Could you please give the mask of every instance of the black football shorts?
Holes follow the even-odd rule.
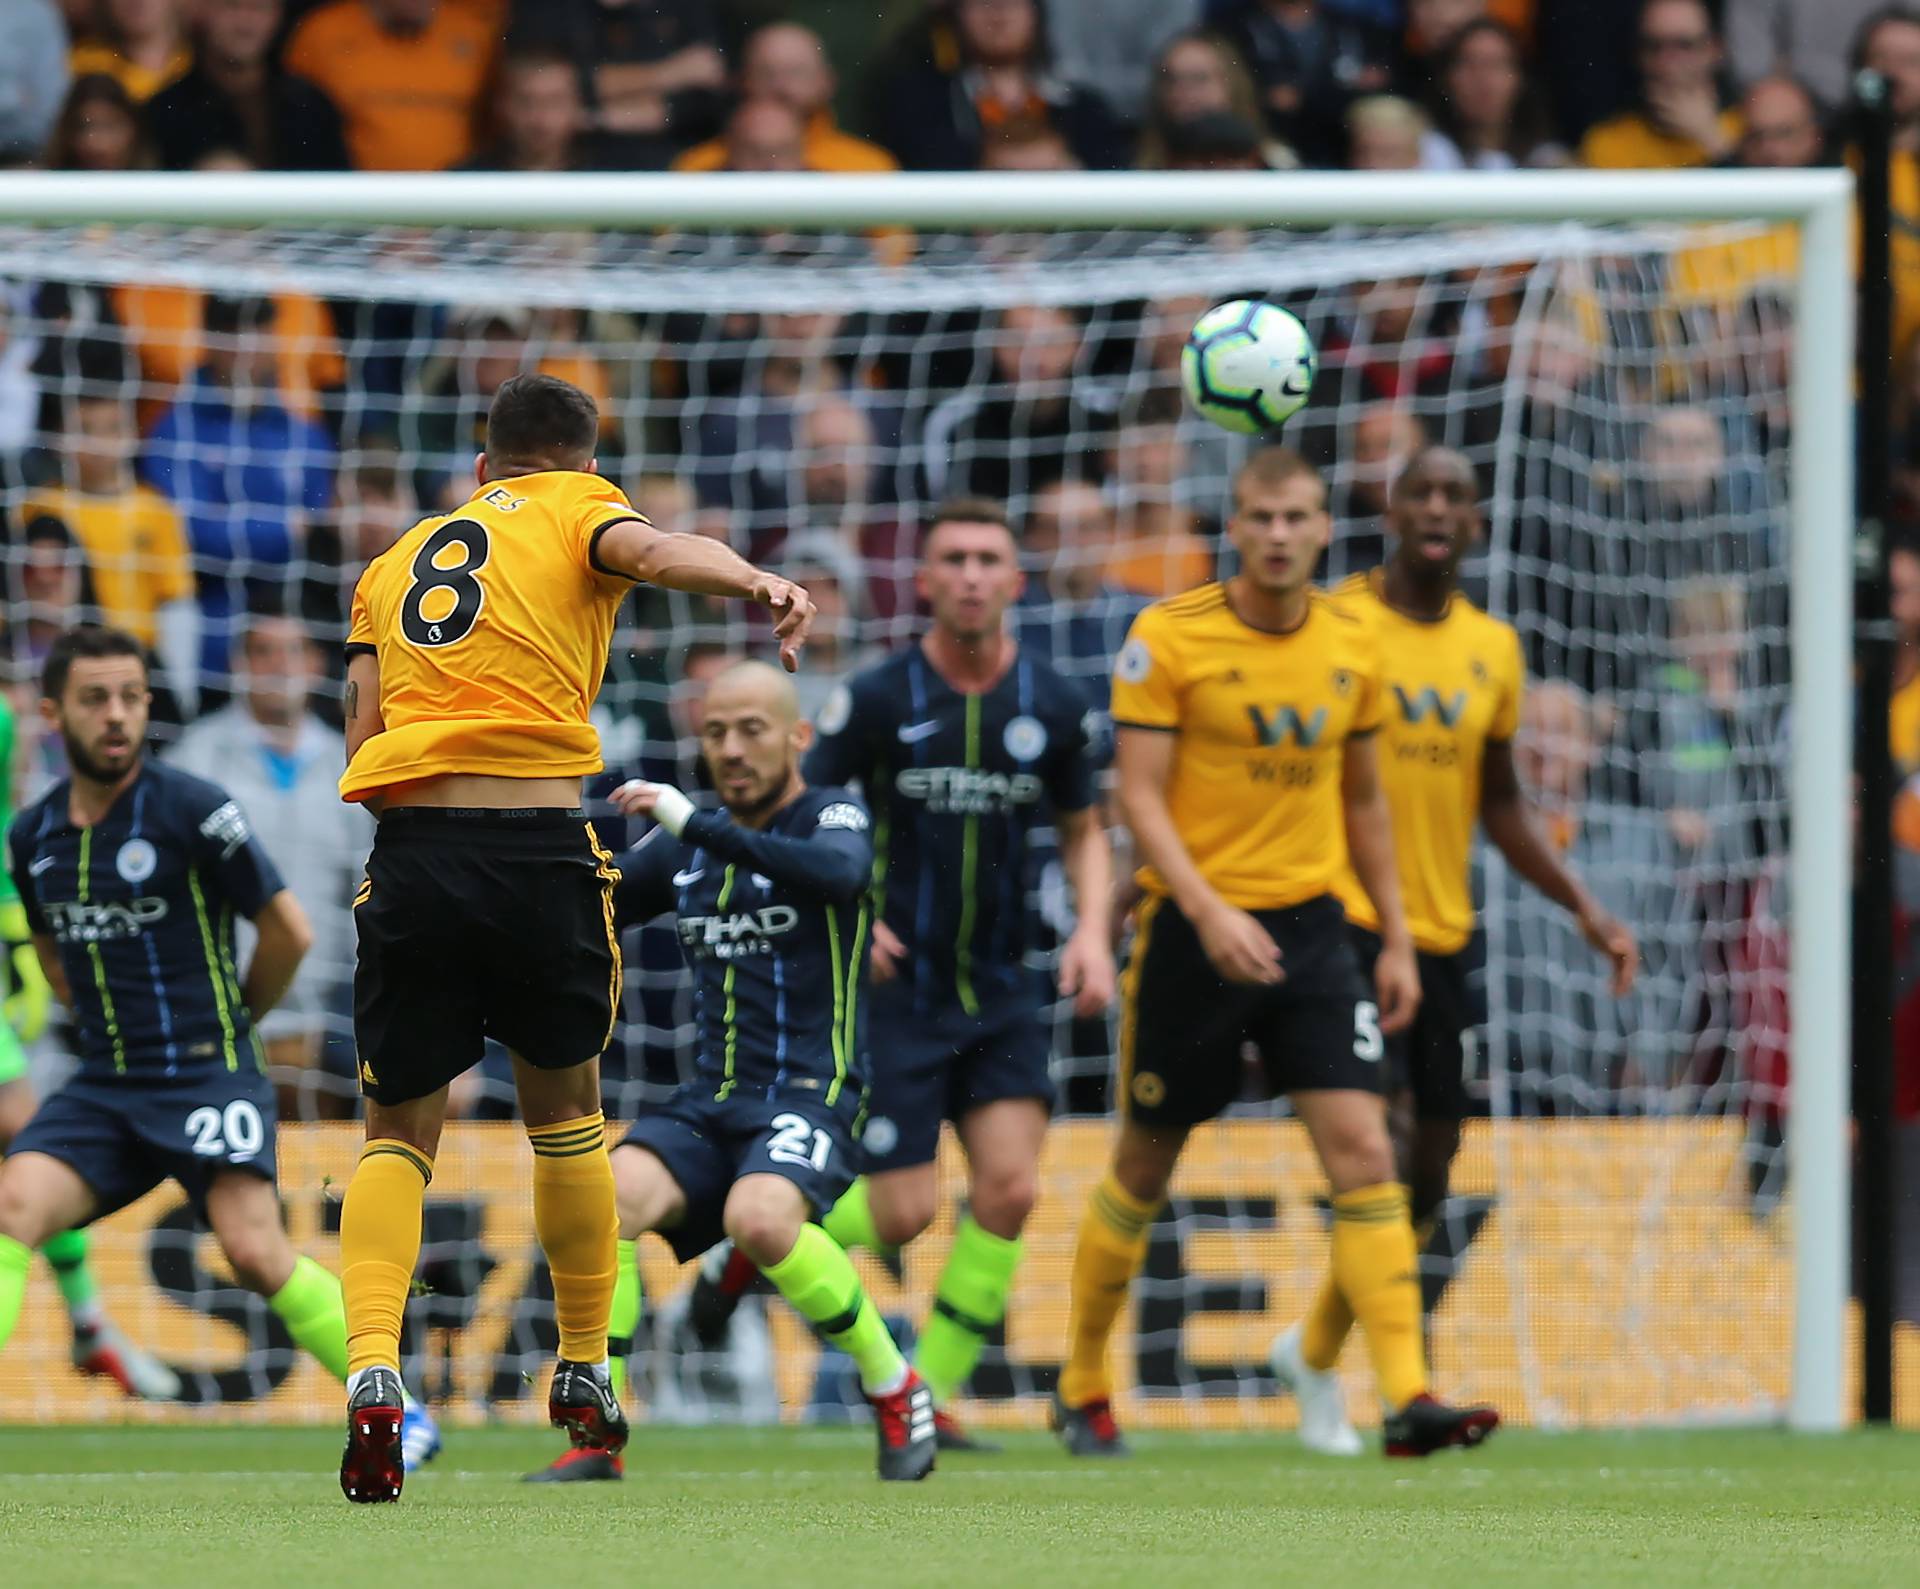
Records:
[[[353,997],[361,1090],[379,1104],[399,1104],[436,1092],[478,1061],[489,1036],[540,1069],[564,1069],[599,1057],[609,1041],[620,1000],[621,965],[613,912],[614,864],[579,809],[508,811],[407,807],[382,816],[354,910],[359,945]]]
[[[1361,978],[1343,908],[1329,895],[1290,908],[1252,912],[1280,946],[1284,981],[1272,987],[1230,983],[1209,962],[1194,927],[1169,898],[1154,896],[1143,905],[1122,990],[1121,1091],[1126,1116],[1145,1125],[1194,1125],[1216,1116],[1243,1094],[1250,1079],[1265,1096],[1311,1090],[1387,1091],[1385,1049],[1371,987]],[[1257,1058],[1259,1074],[1249,1079],[1242,1052],[1250,1045]]]

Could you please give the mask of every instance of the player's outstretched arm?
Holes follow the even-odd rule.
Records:
[[[768,607],[775,619],[774,630],[783,663],[789,672],[797,670],[798,656],[813,622],[814,606],[803,587],[757,568],[711,537],[690,533],[664,532],[637,518],[616,522],[597,535],[593,555],[596,564],[606,571],[662,587],[694,593],[748,600]]]
[[[1256,917],[1225,902],[1196,867],[1173,820],[1166,793],[1174,764],[1176,735],[1158,729],[1124,726],[1116,728],[1117,799],[1140,856],[1156,871],[1183,915],[1191,922],[1213,966],[1229,981],[1268,986],[1283,979],[1278,946]]]
[[[1617,998],[1631,990],[1638,969],[1638,948],[1631,932],[1598,903],[1544,837],[1519,779],[1510,741],[1488,740],[1483,754],[1481,820],[1488,838],[1524,880],[1575,917],[1587,942],[1611,963],[1611,990]]]
[[[1394,854],[1390,809],[1378,773],[1377,748],[1372,734],[1356,734],[1346,740],[1342,771],[1342,794],[1346,834],[1353,869],[1374,906],[1381,929],[1382,949],[1376,963],[1376,984],[1381,1030],[1392,1034],[1411,1024],[1421,996],[1417,960],[1401,897]]]
[[[1115,988],[1111,911],[1114,893],[1112,853],[1098,805],[1059,812],[1056,818],[1064,870],[1074,890],[1077,925],[1063,949],[1059,967],[1059,992],[1075,1000],[1076,1013],[1086,1018],[1098,1015],[1111,1004]]]
[[[838,905],[853,902],[871,886],[873,855],[867,812],[851,799],[833,802],[819,812],[814,829],[803,835],[774,834],[742,827],[723,811],[698,811],[682,792],[669,786],[632,781],[615,790],[611,802],[626,815],[649,815],[677,838],[724,861],[749,865],[777,881]]]
[[[290,890],[283,888],[273,895],[252,919],[257,932],[257,940],[243,980],[242,993],[249,1012],[256,1021],[273,1009],[290,987],[301,962],[312,947],[314,934],[306,913]]]

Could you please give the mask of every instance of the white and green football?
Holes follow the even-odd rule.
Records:
[[[1198,413],[1229,431],[1252,435],[1278,428],[1307,402],[1317,369],[1317,351],[1309,331],[1299,319],[1281,306],[1258,300],[1232,300],[1208,310],[1196,321],[1182,352],[1182,380],[1190,403]]]

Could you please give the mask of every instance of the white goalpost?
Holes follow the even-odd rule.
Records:
[[[1790,663],[1784,805],[1791,838],[1783,880],[1790,934],[1791,1092],[1785,1132],[1792,1255],[1791,1373],[1785,1420],[1797,1430],[1829,1431],[1847,1424],[1845,1356],[1849,1291],[1849,806],[1854,513],[1852,179],[1844,170],[1676,173],[896,175],[875,177],[569,174],[559,176],[0,173],[0,278],[117,282],[143,254],[159,262],[182,233],[181,256],[157,274],[212,291],[234,270],[253,293],[287,289],[347,298],[365,261],[287,242],[307,229],[351,237],[381,229],[467,229],[477,233],[794,233],[1195,231],[1229,228],[1310,230],[1446,228],[1430,257],[1469,264],[1481,226],[1519,261],[1527,252],[1497,229],[1523,227],[1542,240],[1565,228],[1791,225],[1799,230],[1792,291],[1785,574]],[[1156,289],[1154,256],[1079,260],[1065,282],[1011,260],[990,288],[953,263],[941,288],[955,303],[1078,302],[1104,269],[1141,282],[1138,298],[1180,290],[1187,257],[1173,253]],[[596,267],[607,301],[650,313],[723,313],[728,277],[674,288],[682,298],[644,301],[622,284],[617,261]],[[784,266],[777,260],[754,267],[758,310],[779,312]],[[1398,230],[1350,252],[1354,280],[1376,256],[1387,271]],[[396,251],[390,290],[427,297],[421,275]],[[523,284],[526,303],[574,301],[534,271]],[[805,309],[828,290],[792,267],[792,303]],[[901,302],[918,313],[940,314],[938,282]],[[1190,288],[1233,279],[1230,248]],[[900,354],[923,360],[938,343],[931,335]],[[43,249],[32,241],[44,228],[64,239]],[[275,240],[262,250],[246,243],[252,229]],[[572,260],[555,235],[556,269]]]

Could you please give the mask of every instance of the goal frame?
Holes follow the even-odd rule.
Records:
[[[750,231],[772,227],[1075,230],[1112,228],[1370,224],[1790,222],[1800,227],[1790,399],[1794,429],[1789,471],[1791,617],[1791,1005],[1793,1042],[1787,1140],[1795,1290],[1789,1425],[1797,1430],[1832,1431],[1847,1423],[1845,1343],[1849,1279],[1850,864],[1848,832],[1854,553],[1853,362],[1855,307],[1850,261],[1853,176],[1845,170],[1710,172],[900,174],[896,175],[364,174],[0,174],[0,224],[119,224],[645,230],[668,226]]]

